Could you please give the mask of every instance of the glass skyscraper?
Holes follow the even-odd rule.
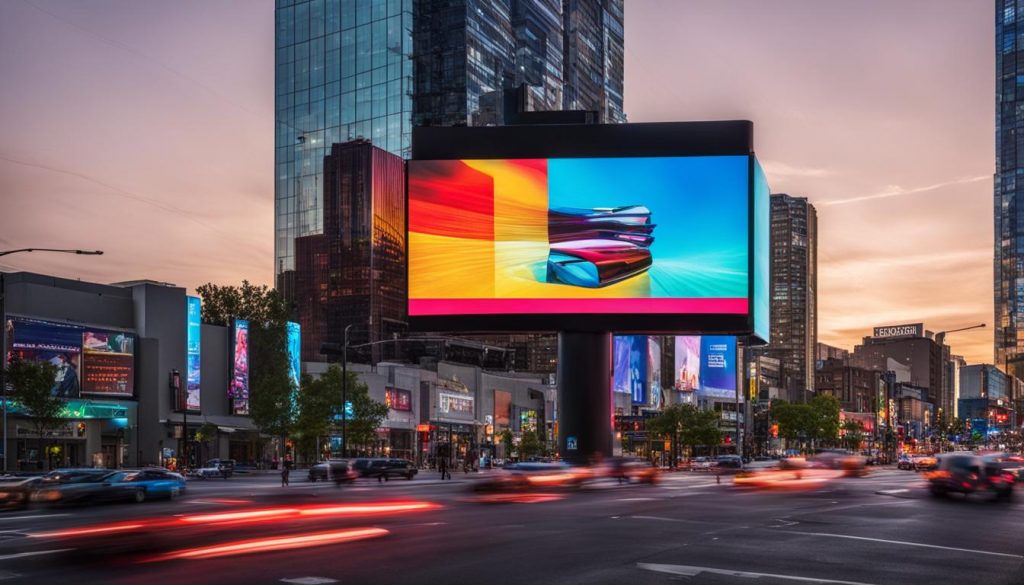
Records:
[[[294,298],[295,238],[324,232],[323,163],[333,144],[362,138],[387,151],[408,158],[412,124],[412,0],[277,0],[276,14],[275,157],[275,269],[278,287],[289,298]]]
[[[1021,378],[1024,373],[1024,364],[1018,361],[1024,351],[1024,283],[1024,160],[1024,38],[1017,35],[1024,34],[1024,0],[996,0],[995,22],[996,82],[996,170],[994,180],[994,262],[995,356],[998,367],[1004,367]]]

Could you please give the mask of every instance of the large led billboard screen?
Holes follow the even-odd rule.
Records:
[[[726,314],[747,316],[749,308],[748,156],[603,158],[502,160],[410,161],[409,180],[409,316],[546,314],[555,317],[565,314]]]
[[[201,386],[201,298],[189,296],[186,299],[187,316],[186,327],[186,380],[184,402],[179,398],[178,408],[197,412],[201,410],[200,390]]]
[[[84,395],[116,397],[131,397],[134,393],[135,336],[128,332],[27,318],[13,317],[7,321],[8,342],[7,361],[17,359],[49,362],[56,367],[55,381],[51,390],[54,395],[63,398],[77,398]]]
[[[674,360],[675,378],[674,386],[677,391],[687,393],[696,392],[699,397],[731,400],[735,399],[737,370],[735,361],[737,354],[735,336],[675,336],[675,356]]]
[[[300,386],[301,364],[301,328],[299,323],[295,322],[286,322],[287,334],[287,346],[289,361],[289,376],[292,382],[293,388],[297,390]]]
[[[769,340],[770,322],[769,277],[770,265],[770,189],[762,167],[756,159],[752,159],[754,167],[753,178],[754,222],[754,278],[752,282],[753,290],[753,310],[754,318],[753,327],[754,335],[765,341]]]
[[[229,382],[229,397],[231,401],[232,414],[239,415],[249,415],[249,325],[248,320],[236,319],[233,326],[232,349],[231,355],[232,359],[232,375]]]

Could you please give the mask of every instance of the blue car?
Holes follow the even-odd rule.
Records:
[[[124,471],[113,474],[108,480],[114,486],[132,489],[135,501],[141,502],[148,498],[175,498],[186,490],[186,480],[182,475],[163,469],[156,469],[145,469],[137,471]]]

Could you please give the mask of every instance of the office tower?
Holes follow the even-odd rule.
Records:
[[[796,401],[806,401],[814,387],[814,370],[817,346],[817,220],[815,208],[804,198],[791,197],[785,194],[772,194],[771,199],[770,245],[771,249],[770,280],[771,284],[771,336],[768,346],[754,352],[780,360],[780,398]]]
[[[323,162],[334,144],[362,138],[370,140],[375,146],[404,157],[408,157],[412,124],[412,0],[361,2],[334,0],[276,0],[275,153],[275,271],[278,289],[289,299],[294,299],[295,238],[323,233],[325,225]]]
[[[323,160],[325,225],[324,233],[296,238],[296,305],[302,333],[303,361],[323,360],[319,353],[323,342],[343,344],[345,327],[352,325],[348,341],[353,345],[382,341],[406,333],[405,208],[404,194],[405,172],[403,159],[362,139],[342,144],[334,144],[329,155]],[[395,355],[396,347],[389,345],[355,349],[349,357],[375,361]]]
[[[995,13],[996,91],[996,170],[994,180],[994,339],[996,366],[1024,379],[1024,362],[1019,361],[1024,348],[1024,296],[1020,291],[1019,279],[1024,278],[1024,217],[1021,205],[1024,192],[1024,180],[1018,185],[1024,166],[1024,95],[1021,88],[1024,77],[1024,43],[1016,36],[1024,21],[1024,4],[1013,0],[997,0]]]
[[[606,123],[620,123],[626,121],[623,104],[624,86],[624,0],[564,0],[563,7],[565,71],[564,75],[565,85],[563,110],[593,110],[599,112],[599,121]]]

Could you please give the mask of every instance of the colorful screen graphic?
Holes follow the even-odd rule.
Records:
[[[9,346],[7,361],[14,359],[49,362],[57,368],[52,393],[60,398],[77,398],[84,394],[104,396],[131,397],[134,392],[134,350],[135,336],[131,333],[25,318],[11,318],[7,323]]]
[[[201,385],[201,300],[197,297],[187,296],[186,301],[187,311],[186,334],[186,390],[183,405],[179,397],[179,409],[186,408],[190,411],[201,411],[200,391]]]
[[[663,404],[661,373],[661,342],[659,337],[648,337],[648,384],[650,403],[653,407],[660,408]]]
[[[749,289],[748,250],[748,156],[615,158],[438,161],[409,161],[409,315],[414,316],[513,314],[747,314]]]
[[[633,404],[646,404],[648,397],[648,371],[649,361],[647,336],[614,336],[613,341],[613,353],[614,357],[613,372],[613,390],[618,393],[631,394]]]
[[[287,347],[289,359],[289,376],[293,384],[293,388],[297,390],[300,386],[301,364],[301,328],[299,323],[295,322],[287,322]]]
[[[385,403],[391,410],[402,411],[412,411],[411,396],[411,392],[407,390],[399,389],[391,387],[385,387]]]
[[[249,415],[249,335],[249,324],[247,320],[236,319],[234,322],[232,356],[232,375],[229,385],[229,396],[232,406],[232,414],[239,415]]]
[[[767,342],[770,335],[770,303],[769,299],[770,249],[770,191],[765,174],[759,162],[754,158],[754,171],[753,186],[755,215],[754,224],[754,237],[755,243],[753,294],[754,314],[754,334]]]
[[[682,392],[696,392],[703,398],[735,399],[736,389],[736,338],[731,336],[675,336],[675,389]]]

